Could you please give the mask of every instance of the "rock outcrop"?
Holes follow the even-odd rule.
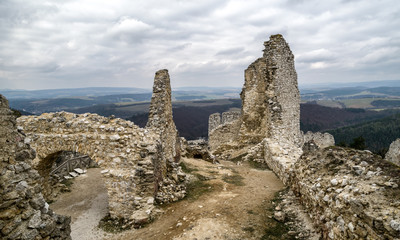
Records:
[[[9,108],[7,100],[0,94],[0,190],[0,238],[3,239],[70,239],[70,217],[62,216],[55,214],[49,207],[42,195],[41,178],[37,171],[32,168],[32,161],[35,157],[36,153],[29,145],[29,141],[21,131],[17,130],[15,117]]]
[[[388,151],[385,156],[385,160],[386,160],[400,167],[400,139],[398,139],[391,143],[391,144]]]
[[[310,131],[309,131],[305,134],[304,135],[304,143],[311,141],[319,148],[324,148],[335,145],[335,141],[333,135],[332,135],[328,133],[322,133],[318,132],[314,133]]]

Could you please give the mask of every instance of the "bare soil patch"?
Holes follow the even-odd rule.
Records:
[[[178,202],[161,207],[163,212],[154,222],[141,229],[133,229],[107,237],[111,239],[127,240],[132,239],[142,240],[155,239],[159,240],[166,239],[183,240],[188,239],[192,240],[213,239],[261,239],[264,234],[268,223],[264,220],[271,216],[271,201],[275,193],[282,190],[284,186],[274,173],[268,170],[260,170],[252,168],[246,163],[239,165],[231,162],[223,161],[218,165],[197,159],[182,159],[185,166],[191,170],[191,174],[200,178],[208,191],[198,195],[190,193],[188,198]]]
[[[256,169],[245,162],[241,165],[223,160],[220,164],[214,164],[198,159],[182,159],[186,171],[190,172],[193,181],[187,197],[181,201],[160,207],[161,213],[155,221],[140,229],[133,229],[117,233],[106,233],[97,227],[101,218],[107,214],[107,193],[101,179],[100,169],[89,169],[87,174],[76,178],[70,192],[62,195],[51,207],[56,213],[72,216],[72,234],[73,239],[149,240],[153,239],[162,240],[172,239],[176,240],[237,239],[265,239],[266,229],[271,228],[271,218],[273,206],[271,201],[276,193],[285,187],[272,171]]]

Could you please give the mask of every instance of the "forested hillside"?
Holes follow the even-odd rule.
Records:
[[[400,114],[395,114],[395,115],[381,119],[346,127],[340,128],[333,130],[327,131],[334,136],[337,144],[344,144],[348,145],[352,142],[354,138],[361,136],[365,140],[366,148],[374,152],[378,152],[383,151],[389,147],[390,143],[400,137]]]
[[[390,109],[386,110],[378,111],[370,111],[362,109],[346,108],[345,109],[337,108],[326,107],[315,104],[309,103],[301,104],[300,108],[301,118],[301,128],[304,132],[309,131],[314,131],[312,132],[327,130],[357,124],[359,123],[387,117],[399,112],[399,110]]]

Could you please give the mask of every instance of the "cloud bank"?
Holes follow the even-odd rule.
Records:
[[[151,88],[155,70],[169,68],[173,87],[190,86],[242,86],[244,69],[253,61],[262,55],[263,44],[271,34],[282,33],[295,55],[296,67],[300,84],[327,82],[340,82],[400,79],[400,4],[394,0],[370,1],[350,1],[340,0],[318,1],[288,0],[284,1],[258,0],[245,1],[241,0],[171,0],[167,1],[155,0],[138,1],[120,0],[40,0],[36,1],[4,0],[0,2],[0,88],[25,89],[66,88],[97,86],[136,87]]]

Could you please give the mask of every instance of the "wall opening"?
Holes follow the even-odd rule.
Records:
[[[56,214],[71,216],[71,235],[72,239],[90,239],[92,232],[98,225],[101,219],[107,216],[109,203],[108,200],[108,192],[101,172],[102,170],[89,156],[78,152],[65,151],[61,151],[49,155],[38,164],[38,169],[43,177],[43,184],[47,191],[45,199],[50,203],[50,207]]]
[[[42,185],[43,187],[43,194],[47,202],[51,202],[55,200],[60,193],[64,192],[69,191],[70,181],[81,174],[84,174],[88,168],[97,167],[97,164],[88,156],[78,152],[68,151],[59,151],[49,155],[45,158],[41,160],[38,164],[36,168],[43,179]]]

